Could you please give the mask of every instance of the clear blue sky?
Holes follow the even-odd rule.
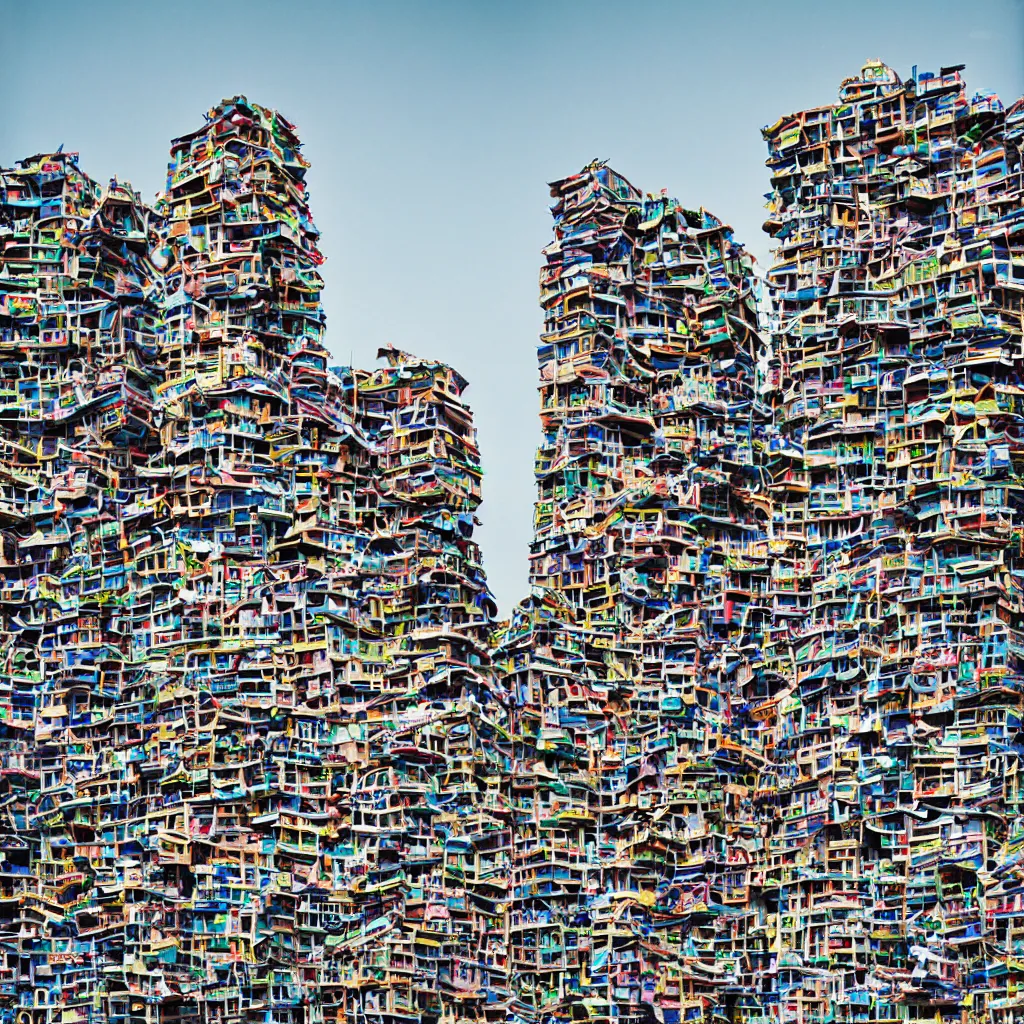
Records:
[[[486,472],[481,537],[489,576],[503,611],[525,593],[537,422],[535,344],[541,320],[537,304],[539,251],[549,238],[547,181],[575,171],[592,158],[606,158],[640,188],[655,192],[664,187],[689,205],[704,205],[729,222],[760,260],[768,255],[760,227],[768,185],[760,127],[793,110],[833,100],[839,81],[876,56],[900,71],[966,62],[969,87],[995,89],[1008,103],[1024,92],[1024,4],[1019,0],[894,0],[671,3],[658,0],[510,0],[506,2],[219,2],[20,2],[0,0],[0,164],[63,144],[81,153],[83,168],[100,180],[119,174],[151,197],[162,184],[169,139],[202,124],[202,114],[220,98],[238,93],[279,110],[297,124],[313,167],[309,177],[312,208],[324,238],[328,344],[338,361],[371,367],[378,346],[387,343],[453,363],[470,381]]]

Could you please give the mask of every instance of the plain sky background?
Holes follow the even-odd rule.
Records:
[[[995,89],[1008,104],[1024,91],[1024,3],[1020,0],[791,0],[732,2],[562,0],[493,2],[252,2],[0,0],[0,165],[65,144],[94,178],[126,177],[149,198],[162,186],[169,140],[203,124],[203,113],[221,98],[241,93],[296,122],[310,160],[311,205],[322,236],[329,347],[338,362],[371,367],[383,343],[449,362],[469,379],[485,469],[482,542],[488,575],[503,612],[524,595],[534,487],[531,467],[538,434],[535,349],[541,318],[536,299],[540,252],[550,237],[547,183],[602,157],[646,192],[665,188],[689,206],[703,205],[728,222],[762,262],[769,252],[760,228],[768,182],[760,129],[785,113],[834,100],[839,83],[870,58],[884,59],[901,74],[964,62],[969,89]]]

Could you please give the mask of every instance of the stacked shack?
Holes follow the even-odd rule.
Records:
[[[501,899],[507,884],[511,816],[501,789],[507,709],[492,677],[487,640],[495,612],[473,535],[482,472],[463,379],[450,368],[388,348],[383,370],[328,369],[316,242],[295,129],[277,113],[236,98],[212,110],[203,128],[174,142],[165,193],[151,210],[124,184],[99,187],[67,153],[34,158],[4,172],[0,228],[0,343],[3,359],[2,658],[0,741],[3,745],[0,925],[3,997],[25,1021],[275,1021],[427,1019],[463,1002],[474,1014],[505,978]]]
[[[602,162],[552,184],[554,234],[541,267],[540,442],[529,597],[500,623],[473,536],[481,493],[480,457],[464,379],[448,366],[387,346],[375,371],[328,365],[317,242],[297,132],[280,114],[235,96],[172,146],[165,191],[150,207],[124,182],[95,183],[65,152],[33,157],[0,174],[0,1024],[544,1024],[566,1020],[622,1024],[1016,1024],[1024,1004],[1024,741],[1024,106],[966,92],[957,67],[908,78],[870,61],[830,105],[788,116],[766,130],[772,186],[766,228],[777,246],[765,289],[730,229],[707,211],[640,191]]]
[[[546,249],[540,291],[546,320],[539,350],[542,431],[530,577],[538,597],[518,609],[499,647],[498,660],[514,700],[512,793],[518,837],[514,857],[508,941],[515,995],[539,1017],[575,1002],[590,1020],[627,1019],[654,1005],[667,1022],[697,1016],[721,1002],[721,992],[770,965],[766,905],[752,898],[747,865],[765,854],[752,796],[772,753],[749,711],[764,684],[761,651],[771,628],[772,515],[759,460],[771,415],[757,391],[758,329],[752,261],[717,218],[663,196],[644,195],[603,163],[552,185],[555,238]]]
[[[889,67],[871,61],[840,88],[838,103],[786,117],[765,131],[772,179],[768,228],[778,246],[768,280],[773,307],[770,377],[774,427],[765,463],[778,535],[785,543],[776,568],[778,612],[763,650],[772,703],[763,718],[775,741],[776,776],[761,786],[761,818],[774,820],[765,870],[776,888],[778,989],[771,1016],[851,1020],[1013,1020],[1020,981],[1020,886],[1014,866],[1020,842],[1021,701],[1024,688],[1021,545],[1024,508],[1022,300],[1024,296],[1024,184],[1021,155],[1024,103],[1005,111],[993,95],[968,96],[958,66],[901,80]],[[761,1019],[773,1001],[744,994],[744,1016]]]

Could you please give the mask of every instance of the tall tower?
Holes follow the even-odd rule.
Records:
[[[96,1005],[108,1009],[119,984],[102,969],[123,951],[122,936],[101,926],[76,955],[62,961],[72,934],[94,927],[107,886],[116,887],[114,861],[132,858],[138,846],[124,826],[123,757],[116,737],[130,696],[144,694],[148,669],[132,642],[132,584],[139,519],[145,515],[144,466],[157,441],[152,386],[158,379],[163,281],[149,258],[155,215],[126,184],[113,180],[103,187],[81,171],[76,154],[59,152],[26,159],[0,173],[0,452],[2,491],[0,510],[0,754],[3,764],[1,830],[7,838],[0,872],[6,949],[1,966],[6,997],[31,1007],[41,997],[23,964],[33,948],[39,962],[53,962],[48,983],[64,990],[64,1012],[84,1018]],[[90,889],[100,897],[88,908],[81,894]],[[56,904],[68,908],[55,915],[39,909]]]
[[[509,928],[514,993],[537,1013],[583,999],[599,1019],[640,1013],[649,1002],[686,1018],[703,1012],[722,983],[736,983],[751,964],[767,966],[763,905],[751,905],[746,880],[728,869],[730,843],[758,844],[750,794],[765,756],[758,725],[743,716],[760,691],[758,646],[769,618],[771,511],[759,465],[769,414],[757,391],[756,366],[761,354],[751,261],[720,220],[664,196],[644,195],[603,163],[552,184],[554,233],[540,276],[545,325],[539,349],[543,437],[537,458],[538,495],[530,570],[535,595],[517,610],[497,657],[515,701],[513,797],[517,829]],[[706,976],[681,966],[688,957],[712,959],[714,971]],[[720,915],[737,910],[729,939],[720,936]],[[667,917],[679,924],[645,939]]]
[[[505,703],[491,676],[487,640],[494,609],[472,533],[482,477],[465,381],[449,367],[390,348],[381,351],[388,365],[375,371],[327,367],[316,241],[303,180],[305,165],[294,130],[279,114],[236,97],[212,110],[203,129],[174,141],[162,211],[168,297],[165,333],[166,380],[156,390],[163,418],[161,450],[147,470],[157,509],[153,527],[167,561],[155,557],[145,581],[162,634],[150,638],[148,662],[161,679],[151,763],[172,766],[170,811],[150,810],[171,855],[159,860],[165,884],[179,887],[193,875],[192,921],[180,940],[206,972],[200,995],[182,999],[183,1009],[220,1022],[276,1005],[274,1020],[383,1020],[394,1011],[440,1016],[456,1002],[477,1006],[486,988],[506,985],[498,900],[509,854],[508,812],[501,795],[502,759],[491,743],[507,722]],[[382,973],[391,980],[386,991],[366,987]],[[437,952],[419,964],[421,937]]]
[[[765,652],[765,664],[786,686],[767,718],[776,742],[778,786],[770,802],[786,822],[773,825],[769,843],[781,854],[767,865],[778,887],[778,964],[790,967],[788,992],[749,1000],[753,1018],[798,1016],[834,1014],[837,1019],[1003,1019],[1006,996],[1018,983],[1010,946],[1022,919],[1001,881],[1020,841],[1017,763],[1022,685],[1020,536],[1024,520],[1024,449],[1020,440],[1024,252],[1021,102],[1007,112],[993,95],[967,96],[958,66],[902,78],[875,60],[841,85],[837,102],[787,116],[765,130],[773,185],[767,227],[779,245],[768,279],[774,309],[772,381],[776,421],[767,468],[782,542],[778,577],[787,584]]]

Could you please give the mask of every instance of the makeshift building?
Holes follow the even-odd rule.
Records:
[[[787,116],[766,130],[772,186],[766,228],[777,246],[765,289],[730,229],[707,211],[640,191],[602,162],[552,184],[554,235],[541,266],[540,443],[529,597],[499,623],[474,537],[482,471],[464,378],[447,366],[388,347],[377,371],[328,366],[317,244],[297,132],[280,114],[235,96],[172,146],[165,192],[150,207],[125,183],[91,181],[72,154],[39,155],[0,172],[0,1024],[366,1024],[560,1021],[773,1024],[1015,1024],[1024,977],[1021,772],[1024,473],[1024,105],[967,95],[957,67],[907,78],[870,61],[830,105]]]

